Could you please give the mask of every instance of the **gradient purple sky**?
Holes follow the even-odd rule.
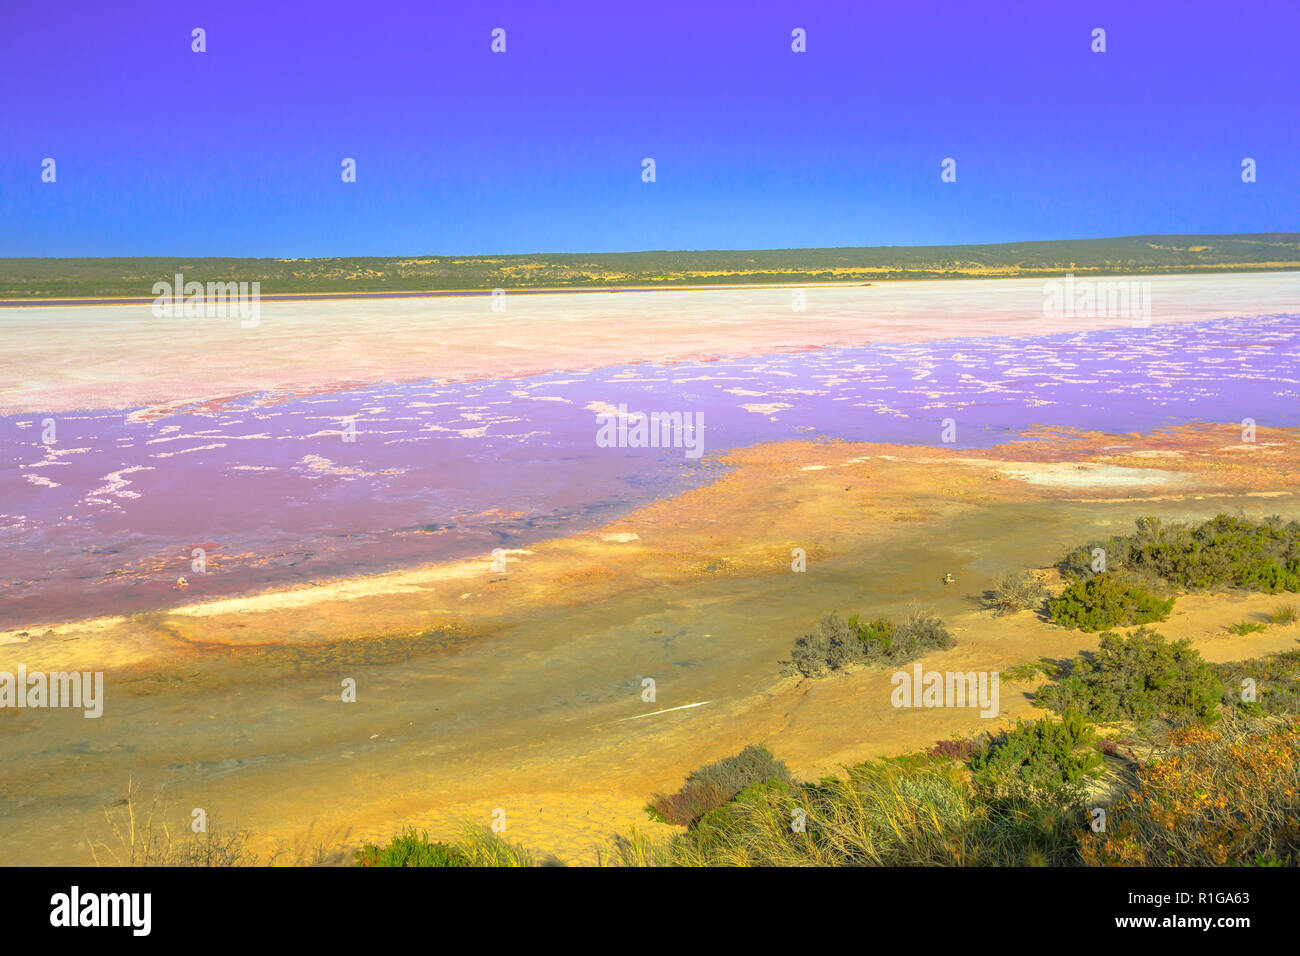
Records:
[[[1300,119],[1294,74],[1300,18],[1298,3],[770,3],[370,3],[144,2],[123,3],[4,3],[0,24],[0,256],[154,255],[327,256],[954,243],[1158,233],[1293,231],[1300,226]],[[338,166],[345,155],[358,159],[358,183],[342,184]],[[1090,53],[1090,32],[1099,25],[1108,32],[1108,53]],[[1258,183],[1242,184],[1239,163],[1248,156],[1258,160]],[[798,25],[808,32],[808,53],[790,52],[790,30]],[[642,184],[639,163],[648,155],[658,163],[658,183]],[[940,160],[958,160],[958,183],[940,183]],[[507,54],[490,53],[490,30],[508,30]],[[190,29],[207,29],[208,53],[190,52]],[[58,183],[40,182],[42,158],[58,160]]]

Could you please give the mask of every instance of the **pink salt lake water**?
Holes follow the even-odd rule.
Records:
[[[379,570],[510,547],[597,524],[717,473],[709,454],[762,441],[817,437],[938,444],[944,417],[958,421],[958,445],[988,445],[1036,424],[1135,432],[1191,419],[1296,425],[1300,274],[1150,277],[1150,325],[1131,316],[1044,316],[1043,280],[962,280],[809,288],[800,313],[789,288],[507,297],[505,313],[492,312],[488,298],[287,303],[265,301],[255,329],[231,319],[157,319],[146,306],[0,309],[0,629],[106,613],[124,613],[333,575]],[[704,414],[706,458],[689,460],[680,449],[599,448],[595,413],[622,403],[634,410]],[[206,573],[190,570],[196,547],[206,555]]]

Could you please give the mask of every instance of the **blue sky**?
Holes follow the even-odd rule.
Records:
[[[0,256],[214,255],[298,257],[969,243],[1153,233],[1295,231],[1300,220],[1300,126],[1293,70],[1300,5],[1289,3],[855,3],[443,4],[434,2],[286,5],[244,2],[5,4],[0,27]],[[191,53],[191,28],[207,30],[207,53]],[[357,183],[340,181],[342,158],[357,159]],[[1242,158],[1257,160],[1258,182],[1241,183]],[[507,53],[490,52],[492,28],[506,29]],[[944,157],[957,159],[957,182],[939,181]],[[641,182],[642,158],[656,159],[657,183]],[[43,158],[57,160],[57,182],[40,182]],[[807,53],[789,49],[794,27],[807,30]],[[1091,31],[1106,29],[1107,53],[1091,53]]]

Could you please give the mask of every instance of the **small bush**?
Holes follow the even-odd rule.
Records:
[[[1239,636],[1243,636],[1252,633],[1262,632],[1266,629],[1267,625],[1261,622],[1243,621],[1227,626],[1226,629],[1229,633]]]
[[[1242,716],[1286,715],[1300,714],[1300,651],[1289,651],[1256,659],[1212,665],[1214,672],[1223,685],[1222,703]],[[1252,683],[1248,685],[1253,691],[1254,700],[1243,700],[1244,683],[1247,679]]]
[[[1059,597],[1048,601],[1048,612],[1052,621],[1063,626],[1094,632],[1111,627],[1143,624],[1165,620],[1173,607],[1174,598],[1162,599],[1140,588],[1127,584],[1117,576],[1106,574],[1074,581]]]
[[[1113,632],[1102,633],[1096,654],[1076,660],[1067,677],[1038,691],[1038,701],[1058,713],[1075,711],[1095,721],[1146,720],[1157,717],[1190,719],[1204,721],[1213,719],[1223,689],[1213,670],[1187,640],[1168,642],[1162,635],[1144,627],[1125,638]]]
[[[408,827],[384,847],[369,843],[355,853],[355,865],[365,867],[467,867],[472,865],[467,858],[454,847],[445,843],[430,841],[427,833],[418,832],[412,827]]]
[[[865,622],[856,614],[847,620],[832,612],[823,617],[817,630],[797,640],[788,666],[804,676],[817,678],[851,665],[894,665],[908,662],[932,650],[950,648],[954,643],[942,621],[931,613],[917,610],[902,624],[881,616]]]
[[[1000,673],[1001,678],[1016,682],[1029,682],[1042,677],[1054,679],[1062,675],[1062,668],[1058,663],[1046,658],[1042,658],[1036,662],[1026,662],[1003,669]]]
[[[899,664],[908,662],[932,650],[949,649],[955,643],[940,618],[928,611],[914,610],[905,621],[898,625],[889,646],[874,653],[872,645],[867,641],[869,663]]]
[[[672,795],[655,794],[646,810],[652,818],[672,825],[691,826],[710,811],[728,802],[748,786],[773,782],[790,782],[789,769],[763,746],[749,745],[737,755],[705,765],[690,772],[683,787]]]
[[[939,758],[956,759],[966,763],[974,755],[976,748],[975,742],[969,739],[961,738],[953,738],[937,741],[926,754],[930,757]]]
[[[985,594],[985,605],[999,615],[1007,614],[1040,607],[1048,594],[1041,578],[1032,572],[1023,571],[1018,573],[1004,575],[997,580],[993,589]]]
[[[970,763],[976,785],[996,794],[1004,794],[1027,790],[1031,793],[1060,792],[1079,797],[1084,778],[1095,771],[1101,763],[1101,755],[1096,748],[1094,732],[1079,713],[1068,712],[1061,721],[1045,719],[1030,723],[1018,722],[1015,728],[996,737],[972,756]]]
[[[1288,603],[1279,606],[1268,614],[1270,623],[1280,625],[1293,624],[1300,616],[1300,611],[1295,603]]]

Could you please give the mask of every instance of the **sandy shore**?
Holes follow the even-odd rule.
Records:
[[[86,862],[88,840],[105,838],[103,807],[122,797],[129,775],[142,792],[161,794],[179,821],[200,805],[217,821],[248,828],[258,851],[384,839],[406,822],[441,829],[505,809],[510,838],[566,859],[592,860],[612,834],[634,824],[655,830],[641,810],[652,791],[676,787],[689,769],[761,741],[804,777],[832,772],[838,764],[923,747],[947,736],[993,729],[1032,711],[1026,688],[1004,684],[1000,714],[992,721],[963,710],[900,710],[888,706],[888,674],[870,669],[812,683],[782,676],[781,660],[826,610],[903,614],[915,602],[937,610],[959,643],[922,661],[928,669],[994,668],[1087,650],[1096,637],[1047,625],[1030,612],[997,619],[980,607],[979,594],[1006,570],[1048,567],[1070,545],[1128,529],[1139,514],[1198,520],[1222,510],[1300,516],[1300,435],[1261,428],[1255,443],[1243,445],[1235,427],[1204,426],[1148,435],[1047,435],[978,452],[817,441],[746,448],[729,456],[732,471],[710,485],[658,502],[590,533],[540,543],[510,557],[504,574],[484,558],[220,600],[124,619],[101,619],[0,636],[0,670],[105,669],[106,715],[95,722],[64,712],[6,712],[0,756],[7,768],[0,836],[6,863]],[[1281,603],[1279,596],[1183,597],[1162,632],[1191,639],[1211,660],[1237,659],[1294,647],[1300,630],[1278,627],[1245,637],[1226,637],[1223,627]],[[358,703],[342,703],[340,685],[355,679]],[[794,548],[807,551],[808,571],[791,572]],[[656,701],[640,699],[646,676],[656,679]]]

